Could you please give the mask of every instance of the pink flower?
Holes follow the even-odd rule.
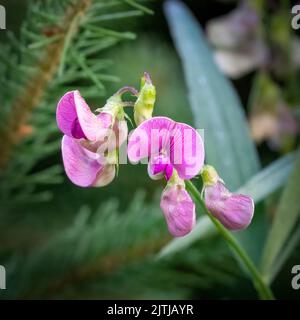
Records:
[[[72,182],[77,185],[81,187],[104,186],[110,183],[113,179],[115,175],[115,164],[105,164],[105,162],[101,156],[95,152],[90,151],[86,148],[82,146],[82,141],[72,138],[64,134],[62,141],[62,152],[64,167],[67,175]]]
[[[204,145],[201,137],[195,129],[186,124],[176,122],[166,117],[154,117],[144,122],[137,127],[129,138],[128,147],[128,157],[130,161],[136,163],[144,159],[149,160],[148,171],[151,177],[159,176],[165,176],[168,181],[171,176],[174,168],[181,179],[191,179],[199,173],[204,163]]]
[[[163,192],[161,199],[160,206],[164,214],[168,227],[169,232],[175,237],[179,237],[184,236],[190,232],[193,228],[195,224],[196,220],[195,209],[195,205],[188,193],[185,189],[184,185],[176,184],[175,185],[167,186]]]
[[[81,96],[79,90],[67,92],[61,99],[58,104],[56,114],[57,123],[60,130],[66,135],[73,138],[78,139],[83,138],[91,142],[95,142],[100,140],[106,133],[106,129],[110,127],[112,123],[112,115],[108,113],[102,112],[98,117],[92,113],[89,107],[85,101]]]
[[[118,97],[113,96],[115,105],[109,99],[107,104],[99,115],[93,114],[87,104],[78,91],[72,91],[66,93],[60,100],[57,107],[56,116],[58,127],[64,134],[62,141],[62,151],[63,161],[66,173],[70,180],[75,184],[82,187],[97,186],[102,186],[106,185],[112,181],[115,175],[116,148],[127,138],[127,126],[126,121],[118,120],[116,115],[121,112],[121,108],[118,104]],[[108,157],[103,157],[106,150],[108,153]]]
[[[214,169],[210,166],[205,166],[202,174],[204,185],[204,197],[206,206],[213,216],[217,219],[229,230],[241,230],[246,228],[251,222],[254,212],[254,202],[252,198],[248,196],[240,194],[232,194],[225,186],[223,181],[219,177]]]
[[[137,127],[129,138],[128,149],[128,157],[131,162],[138,162],[144,159],[149,160],[148,167],[149,176],[153,179],[159,179],[165,177],[168,182],[166,187],[162,194],[160,205],[165,217],[169,231],[173,236],[177,237],[184,236],[190,232],[194,226],[196,218],[195,211],[195,205],[185,188],[184,179],[191,179],[199,173],[204,163],[204,145],[201,137],[195,129],[185,124],[176,122],[166,117],[155,117],[145,121]]]

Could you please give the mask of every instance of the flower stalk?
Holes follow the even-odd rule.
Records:
[[[191,194],[195,201],[203,210],[209,217],[221,235],[226,241],[235,254],[237,255],[250,274],[255,287],[261,299],[266,300],[275,300],[274,296],[270,288],[264,281],[261,275],[254,264],[251,259],[235,238],[233,236],[219,221],[214,218],[210,212],[206,207],[201,196],[201,195],[195,186],[189,179],[185,181],[187,191]]]

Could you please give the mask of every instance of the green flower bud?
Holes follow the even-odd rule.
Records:
[[[149,119],[152,118],[152,115],[155,101],[156,97],[156,90],[154,85],[153,85],[149,74],[145,72],[144,75],[141,80],[141,88],[134,106],[134,117],[136,125],[140,124],[144,121]]]
[[[215,185],[218,181],[222,180],[219,176],[217,172],[214,167],[209,165],[205,165],[202,170],[201,174],[204,186],[208,186]]]

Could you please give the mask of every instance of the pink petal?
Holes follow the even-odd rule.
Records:
[[[116,119],[114,124],[113,126],[113,130],[115,134],[116,138],[116,147],[118,148],[127,140],[128,134],[128,130],[127,121],[125,120],[120,120]]]
[[[113,119],[111,114],[107,112],[102,112],[100,113],[96,116],[97,118],[101,123],[101,127],[105,128],[109,128],[111,126]]]
[[[84,133],[83,132],[78,120],[79,119],[75,119],[74,123],[73,124],[72,133],[72,137],[74,137],[76,139],[86,138]]]
[[[154,180],[160,179],[164,177],[165,176],[167,180],[168,181],[172,175],[173,171],[173,166],[170,162],[170,160],[167,156],[161,155],[150,158],[150,160],[148,164],[148,173],[150,177]]]
[[[102,187],[108,185],[114,179],[116,172],[115,165],[111,165],[109,164],[104,166],[103,170],[100,171],[94,183],[93,182],[93,186],[98,187]]]
[[[224,217],[230,217],[228,220],[227,227],[232,230],[239,230],[247,228],[251,222],[253,217],[254,211],[254,203],[252,198],[248,196],[239,194],[237,195],[232,195],[227,201],[227,211]]]
[[[188,193],[185,189],[180,186],[174,185],[168,188],[167,186],[163,193],[161,199],[160,206],[165,216],[169,231],[174,237],[179,237],[184,236],[190,232],[193,228],[195,224],[196,219],[195,210],[195,205]]]
[[[70,91],[65,94],[60,100],[57,106],[56,117],[57,123],[60,130],[69,137],[73,137],[78,139],[85,138],[85,136],[78,121],[77,114],[74,101],[74,91]]]
[[[64,167],[67,175],[71,181],[75,184],[79,186],[84,187],[92,186],[95,182],[99,174],[103,168],[103,165],[98,162],[98,155],[88,150],[81,146],[80,141],[65,135],[62,140],[62,152]]]
[[[245,229],[251,222],[254,212],[254,203],[252,198],[248,196],[239,194],[237,195],[230,193],[223,184],[222,182],[217,182],[214,186],[210,186],[206,187],[205,192],[205,202],[207,207],[214,216],[216,218],[227,228],[230,230],[238,230]]]
[[[111,153],[120,148],[120,147],[126,140],[128,135],[128,131],[127,122],[124,120],[119,120],[115,119],[114,124],[112,129],[110,128],[105,129],[104,135],[100,138],[102,139],[96,142],[98,143],[93,144],[92,147],[92,151],[97,152],[100,156],[104,157],[108,154],[106,153]],[[89,149],[91,149],[88,145],[87,147]]]
[[[170,181],[168,180],[172,177],[173,171],[173,165],[169,164],[168,163],[165,169],[165,176],[167,181]]]
[[[172,135],[174,136],[174,142],[171,149],[171,153],[170,157],[173,164],[179,175],[181,179],[190,179],[197,175],[200,171],[204,164],[205,151],[203,141],[201,137],[197,131],[189,125],[182,123],[177,123],[176,127],[173,131]]]
[[[190,179],[199,173],[204,163],[204,145],[201,137],[195,129],[185,124],[179,123],[165,117],[154,117],[154,118],[147,120],[137,127],[129,138],[128,149],[128,157],[130,161],[136,163],[145,158],[154,157],[160,154],[167,155],[178,172],[181,179]]]
[[[67,92],[61,99],[58,104],[56,114],[57,122],[58,126],[63,133],[69,136],[77,139],[84,138],[89,140],[93,142],[101,140],[106,133],[106,129],[110,127],[112,123],[112,116],[108,113],[104,112],[97,116],[93,114],[89,107],[85,101],[81,96],[79,90]]]
[[[87,139],[91,141],[96,141],[102,139],[106,133],[105,129],[109,127],[107,119],[109,115],[105,114],[106,115],[101,115],[101,113],[98,117],[92,113],[89,107],[85,101],[81,96],[77,89],[74,93],[74,102],[77,115],[79,123]],[[103,118],[101,117],[105,117],[105,121]]]
[[[137,127],[129,137],[128,146],[128,157],[131,162],[137,163],[142,159],[147,158],[151,156],[157,156],[162,148],[162,146],[167,144],[169,140],[170,142],[169,135],[170,131],[174,128],[176,122],[166,117],[154,117],[144,122]]]

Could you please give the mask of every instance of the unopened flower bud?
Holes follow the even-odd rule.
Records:
[[[169,232],[175,237],[179,237],[187,235],[193,228],[196,222],[195,205],[193,201],[188,193],[185,189],[184,181],[180,179],[174,169],[174,174],[167,185],[162,194],[160,205],[165,217],[167,224]]]
[[[217,219],[229,230],[238,230],[245,229],[251,222],[254,212],[254,202],[252,198],[248,196],[240,194],[233,194],[226,188],[224,182],[218,175],[215,169],[210,166],[205,166],[201,174],[204,185],[204,197],[206,206],[213,216]]]
[[[153,85],[149,74],[145,72],[144,75],[141,80],[141,88],[137,99],[134,106],[134,117],[136,125],[138,125],[152,117],[153,110],[156,97],[156,90],[154,85]]]

